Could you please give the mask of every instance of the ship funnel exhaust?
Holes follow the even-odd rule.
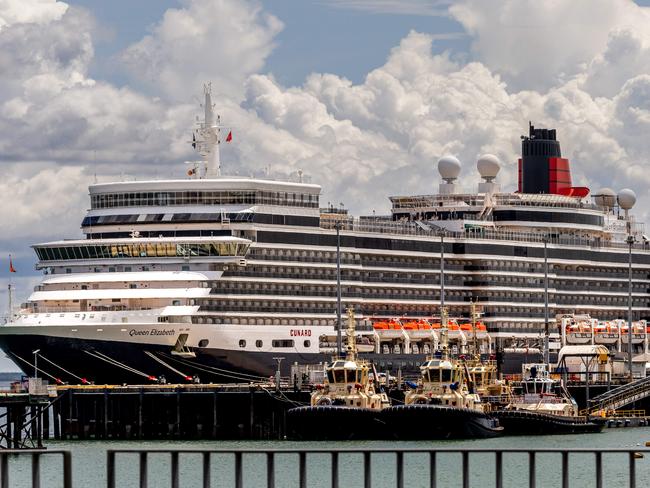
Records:
[[[589,193],[589,189],[584,187],[573,187],[569,159],[562,158],[560,142],[556,139],[556,129],[548,129],[536,128],[529,122],[529,136],[522,136],[522,156],[519,160],[519,183],[518,188],[520,193],[545,194],[553,194],[585,198]]]

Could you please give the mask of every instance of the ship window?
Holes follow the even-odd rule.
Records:
[[[305,340],[303,344],[305,348],[309,348],[311,344],[310,340]]]
[[[203,339],[198,342],[198,347],[207,347],[208,343],[209,345],[209,340],[207,339]]]
[[[345,381],[345,371],[341,369],[342,370],[336,370],[334,371],[334,375],[335,383],[344,383]]]
[[[256,340],[256,347],[261,348],[263,345],[263,341],[261,340]]]
[[[242,348],[246,347],[246,341],[242,339],[240,340],[239,341],[239,347]]]
[[[281,348],[289,348],[294,347],[294,341],[292,340],[273,340],[272,343],[272,347]]]

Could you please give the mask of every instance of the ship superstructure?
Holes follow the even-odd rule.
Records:
[[[42,366],[43,372],[73,380],[60,369],[102,381],[135,381],[138,373],[145,376],[231,375],[235,379],[270,376],[278,366],[273,357],[286,357],[284,364],[327,361],[337,346],[337,230],[340,240],[342,309],[352,308],[358,320],[358,350],[381,369],[417,368],[438,343],[441,305],[445,306],[457,327],[450,331],[451,353],[464,353],[477,333],[482,339],[480,353],[489,354],[505,347],[531,346],[540,343],[548,317],[552,343],[561,341],[556,316],[588,314],[595,319],[612,320],[627,317],[628,255],[632,256],[632,308],[635,321],[650,316],[650,255],[641,225],[629,213],[631,194],[602,189],[590,198],[587,189],[572,186],[568,160],[562,158],[555,131],[530,127],[529,135],[522,139],[519,192],[505,192],[496,181],[501,162],[493,155],[480,156],[477,165],[483,180],[475,192],[463,192],[457,184],[461,163],[448,155],[437,164],[443,181],[436,194],[391,196],[391,215],[352,217],[345,209],[320,206],[321,186],[305,182],[221,176],[219,153],[222,125],[213,112],[209,85],[205,88],[204,119],[194,133],[192,143],[202,156],[183,179],[103,183],[90,185],[90,208],[81,225],[85,239],[34,245],[39,267],[47,275],[12,321],[0,330],[0,344],[21,368],[32,371],[32,351],[37,350],[60,368]],[[471,301],[482,309],[482,330],[467,327]],[[639,358],[648,351],[648,338],[632,347]],[[389,332],[377,323],[393,322]]]

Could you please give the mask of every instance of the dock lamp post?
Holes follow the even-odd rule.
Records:
[[[634,236],[630,234],[627,236],[628,250],[628,315],[627,319],[628,323],[628,360],[630,381],[633,381],[632,342],[632,248],[635,241]]]
[[[616,198],[620,209],[624,209],[627,234],[628,254],[628,361],[630,382],[633,378],[632,336],[632,248],[635,241],[635,238],[632,232],[632,222],[628,211],[633,207],[636,202],[636,196],[633,190],[627,189],[623,189],[618,194]]]
[[[548,243],[548,236],[545,236],[543,241],[544,245],[544,362],[548,365],[550,364],[549,323],[549,304],[548,281],[548,251],[547,247]]]
[[[336,241],[337,245],[336,258],[337,294],[337,307],[336,311],[337,321],[337,354],[340,358],[342,354],[342,343],[341,320],[341,270],[340,247],[340,237],[341,221],[337,220],[335,224],[336,232]]]
[[[33,351],[34,357],[34,378],[36,378],[38,377],[38,373],[37,362],[38,354],[40,351],[40,349],[36,349],[38,350]]]

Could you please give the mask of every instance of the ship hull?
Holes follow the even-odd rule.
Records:
[[[379,410],[341,406],[306,406],[290,409],[287,413],[287,420],[289,432],[291,437],[298,440],[375,440],[388,438]]]
[[[0,334],[0,347],[26,375],[34,376],[34,351],[39,349],[38,360],[39,376],[52,381],[57,378],[66,383],[79,384],[82,378],[97,384],[147,384],[162,376],[169,382],[180,383],[190,381],[192,376],[197,376],[204,382],[222,383],[262,381],[275,376],[278,367],[277,356],[284,358],[281,364],[281,374],[285,377],[290,376],[292,364],[324,364],[332,360],[332,354],[306,352],[276,351],[260,352],[236,350],[220,347],[193,348],[194,357],[185,357],[172,354],[173,342],[164,343],[106,340],[91,338],[77,338],[40,334]],[[377,365],[380,370],[390,369],[395,374],[399,366],[403,372],[416,372],[419,366],[425,359],[424,355],[395,355],[368,353],[359,356]]]
[[[587,421],[586,419],[549,414],[520,410],[506,410],[495,412],[495,415],[504,429],[504,435],[547,435],[570,434],[595,433],[601,432],[604,427],[604,423]]]
[[[382,411],[382,419],[386,424],[393,439],[400,440],[460,439],[483,438],[497,437],[503,434],[503,428],[491,417],[483,413],[468,409],[434,405],[401,405],[389,407]]]

